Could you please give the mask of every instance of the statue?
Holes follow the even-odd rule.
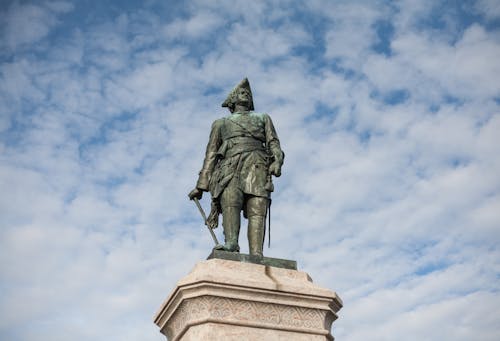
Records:
[[[270,195],[273,190],[272,175],[279,177],[284,158],[284,153],[281,149],[279,140],[271,119],[267,114],[254,112],[254,107],[251,89],[247,77],[232,90],[221,106],[228,108],[231,114],[213,122],[204,160],[196,186],[189,194],[190,199],[201,199],[203,191],[210,191],[212,198],[212,208],[206,223],[212,228],[217,227],[218,223],[218,215],[222,213],[222,222],[224,233],[225,243],[214,248],[232,252],[239,252],[240,214],[242,210],[244,217],[248,219],[248,238],[250,255],[263,257],[263,248],[266,216],[270,205]]]

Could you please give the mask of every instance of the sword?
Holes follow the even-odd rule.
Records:
[[[199,201],[196,197],[192,199],[195,201],[195,202],[201,214],[205,224],[207,227],[211,235],[213,240],[216,245],[216,247],[221,246],[215,234],[212,229],[208,226],[207,219],[206,215],[202,207],[199,202]]]

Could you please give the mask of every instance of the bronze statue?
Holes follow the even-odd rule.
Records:
[[[225,243],[215,248],[233,252],[239,252],[240,211],[243,211],[244,217],[248,219],[248,238],[250,255],[263,256],[263,247],[266,217],[270,203],[270,195],[273,190],[271,174],[279,178],[284,158],[284,153],[281,149],[279,140],[271,119],[267,114],[254,112],[254,107],[251,89],[247,77],[230,92],[222,107],[227,107],[231,113],[229,116],[216,120],[212,125],[211,131],[202,168],[195,188],[189,194],[190,199],[201,199],[203,191],[210,191],[212,198],[212,209],[206,223],[211,227],[216,227],[218,223],[218,215],[222,212]]]

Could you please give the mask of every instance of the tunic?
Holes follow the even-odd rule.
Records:
[[[279,140],[271,119],[268,114],[252,112],[236,112],[227,117],[216,120],[212,125],[202,169],[199,174],[197,188],[211,192],[212,198],[217,199],[232,180],[233,184],[246,194],[263,197],[269,197],[272,187],[271,177],[268,171],[270,164],[275,160],[282,166],[284,155],[281,149]]]

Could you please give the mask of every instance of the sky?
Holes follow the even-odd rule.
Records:
[[[307,272],[316,284],[336,291],[345,304],[331,330],[338,341],[379,340],[500,340],[500,4],[498,0],[458,1],[420,0],[382,1],[205,1],[15,1],[3,0],[0,5],[0,312],[0,340],[164,340],[152,318],[175,284],[211,252],[212,240],[187,193],[195,186],[213,120],[229,114],[221,105],[229,91],[246,76],[251,83],[256,111],[271,115],[286,155],[281,177],[275,180],[272,210],[272,244],[264,250],[266,256],[296,260],[299,270]],[[240,236],[241,252],[248,253],[245,223]],[[202,206],[209,209],[209,195],[204,195]]]

